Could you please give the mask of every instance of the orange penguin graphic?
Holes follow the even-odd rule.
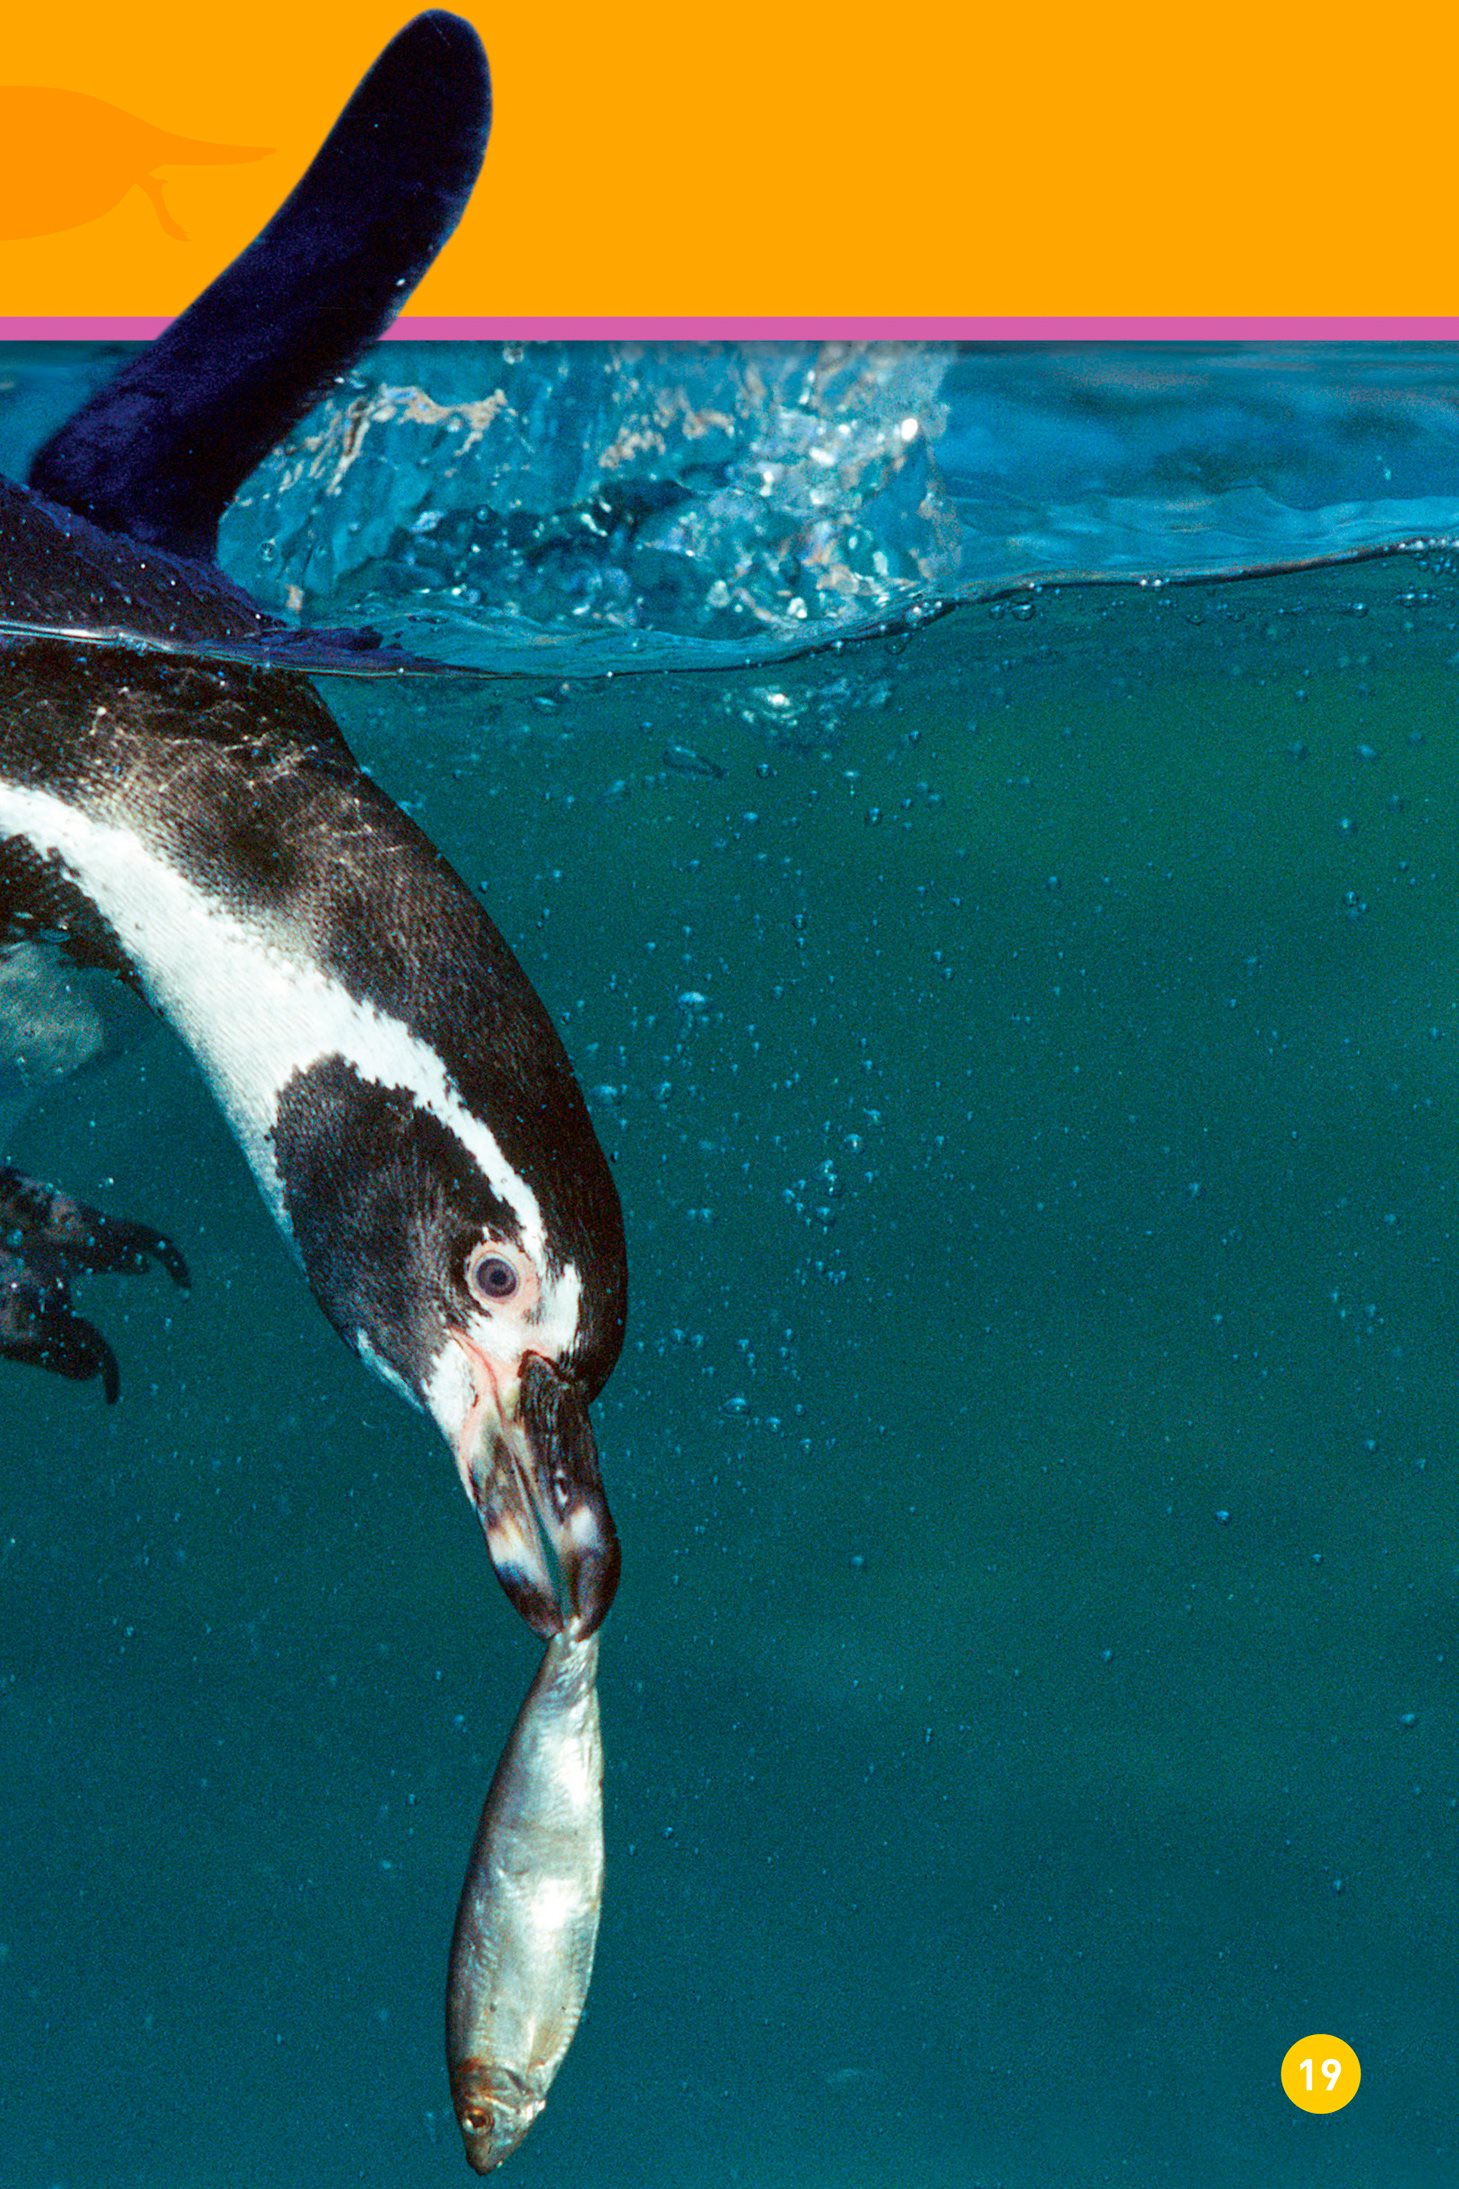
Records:
[[[165,233],[177,240],[187,240],[167,208],[155,169],[160,167],[243,163],[266,157],[269,149],[215,144],[171,134],[99,98],[73,91],[29,86],[0,86],[0,240],[44,235],[84,225],[109,212],[134,185],[146,194]]]

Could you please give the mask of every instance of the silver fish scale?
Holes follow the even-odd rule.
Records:
[[[580,2019],[593,1965],[603,1882],[602,1753],[596,1683],[598,1638],[552,1637],[507,1742],[484,1807],[459,1907],[451,1952],[447,2002],[447,2050],[454,2104],[469,2163],[486,2174],[519,2145],[541,2108]]]

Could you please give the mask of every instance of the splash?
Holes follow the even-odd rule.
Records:
[[[951,604],[1010,598],[1011,615],[1027,615],[1040,588],[1238,578],[1424,548],[1446,552],[1459,536],[1459,346],[1443,345],[848,346],[462,345],[386,343],[248,481],[221,527],[223,566],[272,616],[217,650],[328,674],[377,677],[446,669],[478,675],[580,676],[630,669],[756,666],[923,621]],[[89,352],[12,348],[0,354],[0,470],[22,477],[32,451],[73,404],[76,377],[115,369],[124,349]],[[93,616],[91,639],[208,652],[194,632],[130,628]],[[4,629],[35,630],[34,608],[12,600]]]
[[[221,553],[231,575],[281,616],[378,627],[394,645],[458,664],[548,672],[765,661],[921,618],[946,605],[1049,584],[1233,577],[1451,541],[1459,531],[1459,351],[1445,345],[948,347],[935,345],[390,345],[298,429],[249,482],[223,524]]]

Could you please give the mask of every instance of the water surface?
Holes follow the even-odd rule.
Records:
[[[602,2188],[915,2189],[1437,2189],[1455,2177],[1455,2114],[1441,2059],[1455,2020],[1459,1347],[1453,1280],[1459,1158],[1459,584],[1443,556],[1222,586],[1040,594],[799,661],[566,681],[327,686],[354,748],[481,890],[560,1025],[617,1168],[635,1285],[626,1355],[596,1411],[626,1572],[602,1651],[610,1868],[598,1967],[585,2024],[512,2180]],[[464,2181],[439,2028],[449,1926],[478,1807],[537,1652],[501,1597],[444,1447],[339,1346],[294,1272],[190,1060],[161,1032],[92,1067],[11,1130],[12,1160],[172,1233],[194,1267],[187,1301],[158,1280],[85,1289],[123,1364],[122,1404],[15,1369],[0,1375],[7,1458],[0,1514],[0,2185],[193,2189]],[[1331,2029],[1356,2046],[1365,2080],[1345,2113],[1301,2116],[1276,2084],[1290,2042]]]

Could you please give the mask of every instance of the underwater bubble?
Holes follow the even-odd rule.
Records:
[[[663,764],[678,773],[715,780],[723,780],[727,772],[722,765],[681,744],[670,743],[664,747],[661,757]]]

